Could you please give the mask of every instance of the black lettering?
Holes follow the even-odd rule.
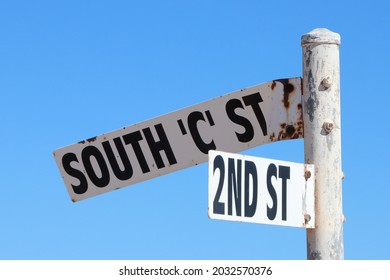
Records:
[[[83,163],[88,176],[94,185],[98,187],[104,187],[108,185],[110,180],[110,177],[108,168],[103,156],[99,149],[94,146],[88,146],[83,149],[82,154],[81,153]],[[94,169],[92,165],[91,158],[93,156],[96,160],[101,172],[101,177],[99,178]]]
[[[181,119],[177,120],[178,124],[183,135],[186,135],[187,133],[187,132]]]
[[[248,142],[252,140],[254,136],[254,132],[253,127],[249,120],[242,116],[238,115],[235,113],[235,109],[240,108],[244,109],[244,108],[240,100],[236,99],[232,99],[227,102],[226,107],[226,112],[230,120],[235,123],[245,128],[245,129],[244,133],[241,133],[235,132],[238,140],[241,142]]]
[[[242,172],[242,168],[241,164],[242,160],[237,160],[237,177],[236,175],[236,171],[234,158],[229,158],[228,161],[228,215],[232,215],[233,197],[234,195],[234,202],[236,210],[236,216],[241,216],[241,194],[242,188],[241,190]]]
[[[267,188],[273,202],[272,205],[273,203],[272,207],[269,207],[267,204],[267,215],[270,220],[274,220],[276,216],[277,210],[277,197],[276,192],[273,185],[272,184],[271,178],[277,176],[277,167],[274,165],[276,164],[270,164],[267,171]]]
[[[199,120],[205,121],[205,119],[202,113],[198,111],[197,111],[190,113],[188,117],[188,124],[191,135],[195,143],[199,150],[205,154],[207,154],[209,150],[215,150],[216,146],[213,140],[209,143],[205,143],[202,139],[200,135],[199,131],[197,128],[197,124]]]
[[[123,136],[123,139],[126,145],[131,144],[143,173],[151,172],[146,161],[145,157],[143,153],[140,145],[139,142],[143,139],[141,134],[139,130],[134,132],[130,133]]]
[[[267,127],[265,119],[262,111],[259,105],[259,103],[263,101],[262,97],[261,97],[259,92],[249,95],[243,97],[243,100],[246,106],[251,106],[254,112],[262,130],[264,136],[268,135],[267,134]]]
[[[165,167],[164,163],[161,157],[160,151],[165,151],[168,160],[170,165],[176,164],[177,162],[171,147],[164,130],[162,124],[158,124],[154,126],[160,140],[159,141],[155,141],[151,132],[150,128],[148,128],[142,129],[152,154],[157,166],[159,169]]]
[[[88,188],[88,183],[85,176],[84,175],[80,170],[75,169],[71,166],[71,162],[76,161],[74,162],[78,162],[77,156],[73,153],[66,153],[62,158],[62,163],[65,171],[71,176],[79,180],[80,181],[79,185],[75,185],[71,184],[73,191],[77,194],[82,194],[86,192]]]
[[[257,205],[258,191],[258,186],[257,171],[255,163],[251,161],[245,161],[245,206],[244,204],[245,210],[245,217],[253,217],[256,212]],[[249,196],[250,188],[249,181],[250,176],[252,177],[253,185],[253,194],[252,201],[251,204],[249,200]]]
[[[282,180],[282,220],[286,221],[287,219],[287,179],[290,179],[290,167],[286,166],[279,166],[279,178],[283,179]]]
[[[122,163],[124,167],[122,171],[120,168],[118,162],[115,156],[109,141],[104,141],[102,144],[113,171],[116,177],[121,180],[126,180],[131,178],[133,174],[133,170],[130,161],[126,152],[124,148],[124,146],[120,138],[118,137],[113,139],[114,142],[121,159]]]
[[[207,110],[206,112],[205,110],[206,116],[210,124],[210,126],[214,126],[215,124],[211,114],[209,110]]]
[[[213,161],[214,169],[213,171],[215,175],[216,168],[220,170],[220,177],[216,194],[213,203],[213,213],[216,214],[224,214],[225,204],[221,202],[219,202],[223,187],[224,178],[225,174],[225,169],[223,157],[219,155],[217,155]]]

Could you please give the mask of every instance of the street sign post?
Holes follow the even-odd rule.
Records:
[[[230,152],[237,152],[268,143],[288,139],[303,138],[302,101],[301,78],[291,78],[271,81],[260,85],[238,91],[171,113],[105,134],[87,139],[55,151],[54,156],[68,191],[73,201],[77,201],[166,174],[208,161],[208,150],[222,150]]]
[[[304,126],[305,135],[304,144],[305,163],[316,164],[316,209],[317,217],[315,229],[307,229],[307,258],[313,260],[344,259],[343,225],[344,221],[342,202],[342,176],[341,138],[340,95],[340,69],[339,48],[341,41],[340,35],[324,28],[315,29],[301,37],[301,42],[303,54],[303,96],[305,101]]]
[[[209,217],[212,219],[278,225],[307,228],[313,228],[315,223],[314,204],[314,166],[309,164],[303,164],[241,155],[216,151],[209,151],[209,195],[208,199]]]

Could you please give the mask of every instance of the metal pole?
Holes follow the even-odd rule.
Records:
[[[342,195],[341,146],[340,105],[340,78],[339,55],[340,35],[323,28],[318,28],[302,36],[301,41],[303,52],[303,71],[304,123],[304,141],[305,163],[315,164],[315,229],[307,229],[307,259],[314,260],[331,260],[344,259],[343,230]]]

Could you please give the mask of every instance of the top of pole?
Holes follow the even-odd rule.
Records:
[[[317,28],[302,36],[301,39],[301,45],[302,47],[306,45],[313,44],[333,44],[340,45],[341,42],[340,35],[325,28]]]

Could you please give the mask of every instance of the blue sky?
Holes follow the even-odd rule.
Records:
[[[4,1],[0,2],[0,116],[1,122],[0,259],[306,259],[306,234],[304,229],[213,220],[207,216],[207,163],[203,164],[75,203],[70,200],[52,154],[54,150],[93,136],[102,134],[238,90],[275,79],[302,76],[302,64],[300,40],[302,35],[318,27],[325,27],[341,35],[340,59],[341,65],[342,160],[344,173],[343,189],[345,259],[390,259],[389,223],[390,203],[388,151],[389,96],[386,82],[389,72],[389,1],[325,1],[195,1]],[[249,155],[303,163],[303,139],[265,145],[242,152]]]

